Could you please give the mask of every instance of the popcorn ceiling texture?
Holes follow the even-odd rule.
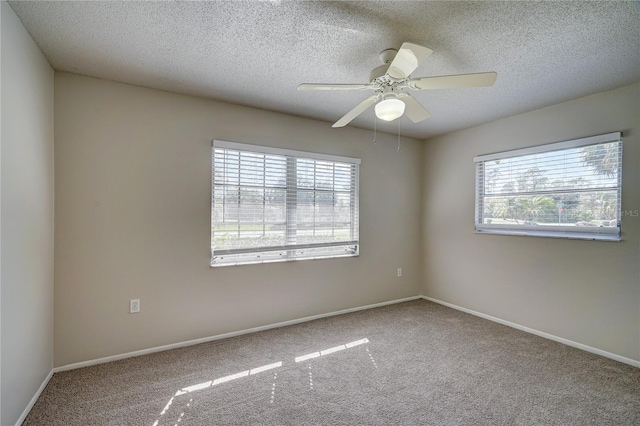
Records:
[[[411,92],[433,115],[417,125],[401,117],[400,132],[407,137],[426,138],[640,81],[640,3],[627,1],[555,2],[295,2],[274,0],[258,2],[103,2],[51,2],[15,1],[9,2],[54,69],[313,118],[333,123],[367,96],[367,92],[297,92],[299,83],[367,83],[370,71],[380,64],[377,53],[408,41],[429,47],[435,52],[414,72],[413,77],[496,71],[499,78],[493,87]],[[373,128],[373,107],[350,124],[357,127]],[[378,123],[379,130],[396,133],[397,123]]]

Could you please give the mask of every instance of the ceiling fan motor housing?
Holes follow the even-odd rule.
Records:
[[[372,82],[378,78],[383,77],[385,74],[389,66],[387,65],[382,65],[378,67],[377,67],[371,72],[369,81]]]
[[[387,71],[389,67],[387,64],[374,68],[370,75],[370,82],[374,82],[377,79],[381,79],[379,78],[385,77]]]
[[[392,48],[382,50],[384,51],[380,52],[379,57],[383,64],[377,67],[371,72],[369,81],[372,82],[376,79],[380,77],[384,76],[389,68],[389,64],[393,61],[398,51]]]
[[[392,48],[388,48],[390,49],[386,49],[379,53],[379,57],[383,64],[387,65],[391,64],[391,63],[395,57],[398,51],[399,50]]]
[[[401,90],[393,86],[389,86],[382,89],[381,98],[381,99],[385,100],[388,99],[397,98],[399,93],[401,93]]]

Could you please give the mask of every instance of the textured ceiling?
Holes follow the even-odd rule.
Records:
[[[399,48],[404,40],[425,46],[435,52],[413,73],[412,77],[495,71],[499,74],[494,87],[410,91],[433,116],[415,125],[404,116],[398,121],[403,135],[422,139],[640,81],[640,3],[627,1],[527,2],[294,2],[273,0],[258,2],[103,2],[48,2],[23,1],[9,2],[54,69],[187,94],[327,121],[328,127],[371,93],[365,91],[299,92],[295,89],[299,83],[367,83],[371,70],[381,64],[377,53],[388,48]],[[349,125],[372,130],[374,115],[372,107]],[[397,123],[378,123],[378,130],[396,133]]]

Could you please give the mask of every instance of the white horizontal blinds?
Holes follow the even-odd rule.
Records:
[[[285,246],[286,194],[286,157],[222,149],[215,149],[214,158],[214,176],[212,225],[215,247],[219,251],[252,248],[258,246]]]
[[[544,146],[545,150],[530,148],[529,153],[521,154],[525,150],[515,151],[518,155],[507,153],[476,158],[476,231],[488,231],[511,230],[589,234],[605,234],[604,239],[620,236],[622,142],[618,132],[605,138],[597,137],[601,142],[593,144],[572,144],[566,142]],[[584,142],[593,142],[593,138],[586,138]]]
[[[345,242],[350,246],[357,245],[358,237],[358,230],[356,225],[358,221],[358,210],[355,202],[356,190],[356,165],[353,164],[298,158],[296,164],[297,185],[295,191],[296,206],[297,244],[307,245]]]
[[[358,255],[358,163],[353,159],[338,157],[341,161],[331,161],[329,156],[319,155],[315,158],[307,158],[316,154],[305,153],[214,141],[213,155],[212,250],[212,265],[250,263],[324,257]]]

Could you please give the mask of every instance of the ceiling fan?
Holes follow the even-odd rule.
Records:
[[[325,84],[303,83],[298,86],[298,90],[373,90],[374,94],[364,100],[335,123],[331,127],[343,127],[370,107],[375,104],[375,114],[381,120],[392,121],[406,114],[414,123],[422,121],[432,115],[414,98],[404,89],[420,90],[492,86],[496,79],[498,73],[494,72],[427,77],[410,78],[411,73],[434,51],[425,47],[406,42],[398,49],[387,49],[378,54],[384,64],[372,70],[369,84]]]

